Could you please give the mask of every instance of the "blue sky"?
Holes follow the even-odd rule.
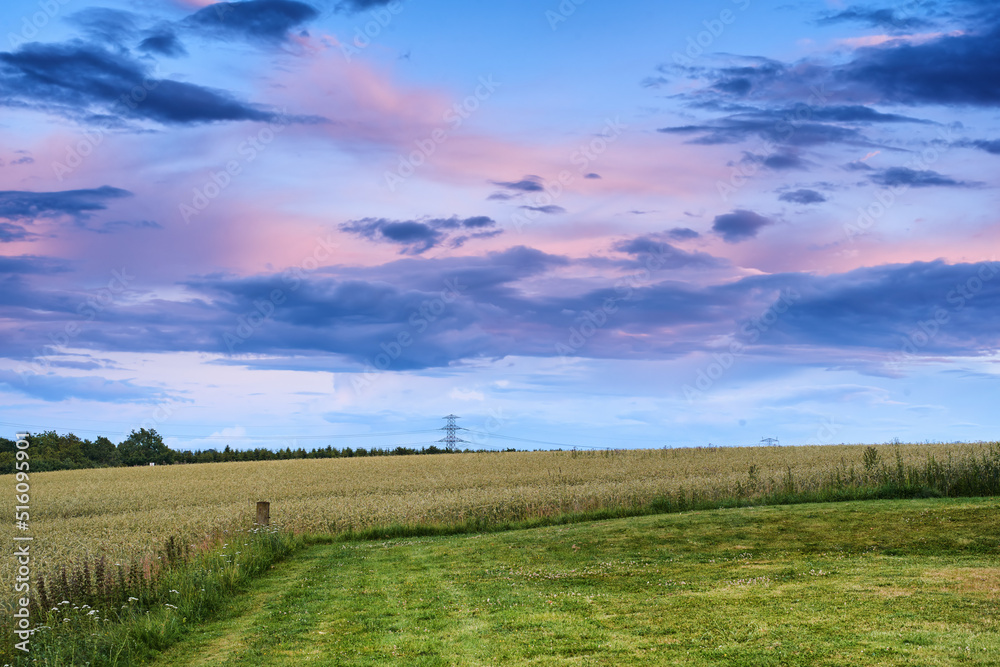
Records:
[[[896,3],[722,1],[702,3],[513,2],[493,5],[406,0],[100,2],[7,2],[0,10],[6,36],[0,49],[0,421],[10,431],[52,429],[120,439],[133,428],[154,427],[176,448],[343,445],[356,433],[364,446],[429,443],[444,414],[457,413],[484,447],[567,445],[624,447],[751,444],[773,435],[785,444],[995,439],[1000,258],[996,257],[1000,14],[992,3],[974,0]]]

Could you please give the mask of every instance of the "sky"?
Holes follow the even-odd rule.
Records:
[[[123,438],[133,429],[154,428],[176,449],[427,445],[442,437],[443,416],[455,413],[471,448],[748,446],[773,437],[786,444],[997,440],[1000,330],[1000,10],[992,0],[917,0],[884,4],[829,0],[708,0],[704,2],[549,0],[471,3],[436,0],[255,0],[213,3],[206,0],[12,0],[0,11],[0,428]]]

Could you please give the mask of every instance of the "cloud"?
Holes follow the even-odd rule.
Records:
[[[174,80],[154,78],[146,66],[127,55],[110,52],[99,47],[77,41],[58,44],[29,43],[14,52],[0,52],[0,87],[6,92],[0,103],[12,107],[27,107],[92,123],[98,118],[145,119],[168,125],[183,125],[221,121],[276,121],[280,115],[263,108],[238,101],[228,93]],[[136,89],[144,92],[141,100],[121,99]],[[293,122],[316,122],[320,119],[291,118]],[[95,116],[95,106],[102,111]]]
[[[68,17],[67,21],[79,27],[92,41],[120,44],[129,40],[137,32],[137,17],[132,12],[100,7],[89,7],[74,13]]]
[[[187,53],[177,34],[168,28],[161,28],[157,30],[149,32],[139,45],[137,49],[150,53],[154,53],[165,56],[172,57],[177,57],[185,55]]]
[[[816,191],[808,189],[799,189],[797,190],[783,193],[779,196],[779,200],[794,203],[806,205],[826,202],[827,200],[825,196]]]
[[[602,178],[600,174],[591,172],[592,173],[588,173],[583,177],[586,179],[600,179]]]
[[[681,230],[675,229],[664,232],[647,234],[616,242],[613,246],[614,250],[640,258],[644,256],[654,256],[659,260],[658,264],[661,269],[675,269],[689,267],[707,267],[714,268],[728,266],[728,262],[702,252],[689,252],[678,248],[666,241],[677,237],[676,232],[681,231],[691,232],[693,230]],[[644,264],[641,260],[636,264]],[[685,239],[691,237],[682,235]]]
[[[755,163],[769,169],[777,171],[786,170],[804,170],[809,168],[810,163],[791,150],[780,150],[767,155],[761,155],[750,152],[744,152],[744,157],[740,162],[747,163]]]
[[[744,66],[692,69],[682,69],[687,75],[705,79],[706,87],[688,95],[694,99],[718,103],[718,98],[735,97],[743,101],[754,99],[779,105],[802,100],[816,101],[818,92],[837,109],[856,109],[853,122],[864,122],[863,105],[881,104],[974,106],[993,107],[1000,101],[1000,89],[992,83],[1000,79],[1000,16],[987,15],[971,19],[966,29],[915,42],[899,39],[856,49],[846,62],[811,60],[790,64],[759,58],[744,58],[749,64]],[[873,116],[874,122],[903,122],[880,115]]]
[[[46,274],[66,272],[70,270],[69,263],[65,260],[57,258],[31,255],[22,255],[20,256],[0,256],[0,274],[16,274],[20,275],[31,274]]]
[[[30,374],[24,377],[12,371],[0,370],[0,386],[4,386],[9,390],[50,402],[56,402],[74,398],[84,400],[112,403],[138,403],[142,404],[159,403],[172,397],[161,389],[134,385],[129,381],[108,380],[100,377],[66,377],[62,376]]]
[[[930,170],[918,170],[902,167],[893,167],[887,169],[879,170],[870,178],[874,183],[887,187],[904,186],[917,187],[957,187],[961,188],[978,187],[978,183],[959,181]]]
[[[1000,140],[976,140],[972,141],[960,142],[959,145],[966,147],[973,147],[991,154],[1000,155]]]
[[[834,14],[825,16],[817,22],[821,25],[827,25],[845,22],[857,22],[873,27],[894,30],[907,30],[923,28],[933,26],[932,22],[924,18],[897,12],[892,8],[875,9],[859,6],[855,6]]]
[[[207,6],[185,19],[185,24],[196,27],[202,31],[217,37],[232,37],[256,41],[275,42],[287,41],[292,30],[318,17],[320,13],[310,5],[292,0],[247,0],[240,2],[220,2]]]
[[[94,212],[107,209],[107,201],[133,196],[130,191],[103,185],[101,188],[50,192],[0,191],[0,217],[9,220],[24,220],[29,221],[42,217],[54,217],[65,215],[80,219],[84,219]]]
[[[698,238],[702,235],[698,232],[689,228],[674,228],[666,232],[669,237],[675,240],[682,241]]]
[[[560,206],[556,205],[532,206],[524,205],[519,207],[519,208],[547,214],[558,214],[565,213],[566,209]]]
[[[908,104],[946,104],[981,106],[995,106],[1000,100],[1000,91],[994,83],[1000,78],[1000,26],[995,25],[985,31],[972,31],[959,35],[949,35],[919,44],[892,43],[880,48],[862,49],[855,60],[834,72],[841,77],[863,87],[881,101]]]
[[[529,192],[539,192],[544,190],[541,177],[532,175],[528,175],[519,181],[489,181],[493,184],[518,193]]]
[[[502,230],[489,229],[496,226],[496,222],[487,216],[478,216],[462,219],[454,216],[446,219],[437,219],[398,221],[381,218],[366,218],[341,224],[339,228],[343,231],[376,242],[385,242],[403,246],[401,254],[419,255],[445,242],[449,237],[448,230],[481,230],[452,239],[452,247],[459,247],[470,238],[486,238],[498,235]]]
[[[756,237],[759,230],[766,226],[773,224],[771,220],[749,210],[737,209],[730,213],[721,215],[715,217],[712,229],[728,243],[738,243],[745,240]]]
[[[373,8],[389,5],[395,0],[343,0],[336,5],[337,11],[350,14]],[[403,0],[397,0],[401,2]]]
[[[25,240],[33,236],[26,228],[20,225],[0,222],[0,243],[12,242]]]
[[[883,113],[858,105],[810,106],[803,105],[798,108],[755,109],[741,111],[707,123],[660,128],[660,133],[697,135],[690,143],[708,145],[740,143],[756,137],[780,145],[806,147],[835,143],[858,145],[873,145],[856,126],[883,124],[911,123],[926,124],[924,120],[896,114]]]

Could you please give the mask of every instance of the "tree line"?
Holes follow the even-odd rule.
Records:
[[[223,450],[211,449],[191,451],[170,449],[155,429],[132,430],[128,437],[117,445],[102,435],[93,440],[82,439],[71,433],[62,435],[49,431],[28,435],[31,472],[39,472],[59,470],[110,467],[161,465],[243,461],[253,461],[432,454],[448,453],[446,449],[432,445],[418,449],[400,446],[390,449],[345,447],[341,449],[329,446],[307,450],[302,448],[234,450],[228,444]],[[0,474],[10,474],[14,472],[16,441],[0,437]]]

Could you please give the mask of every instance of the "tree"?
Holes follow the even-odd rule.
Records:
[[[127,439],[118,445],[118,452],[124,465],[129,466],[154,464],[167,464],[173,462],[173,452],[165,445],[161,436],[153,429],[148,430],[143,428],[138,431],[132,430]]]
[[[83,441],[82,446],[85,457],[96,466],[117,466],[121,465],[121,458],[119,452],[111,441],[107,438],[103,436],[98,436],[94,442],[87,440]]]

